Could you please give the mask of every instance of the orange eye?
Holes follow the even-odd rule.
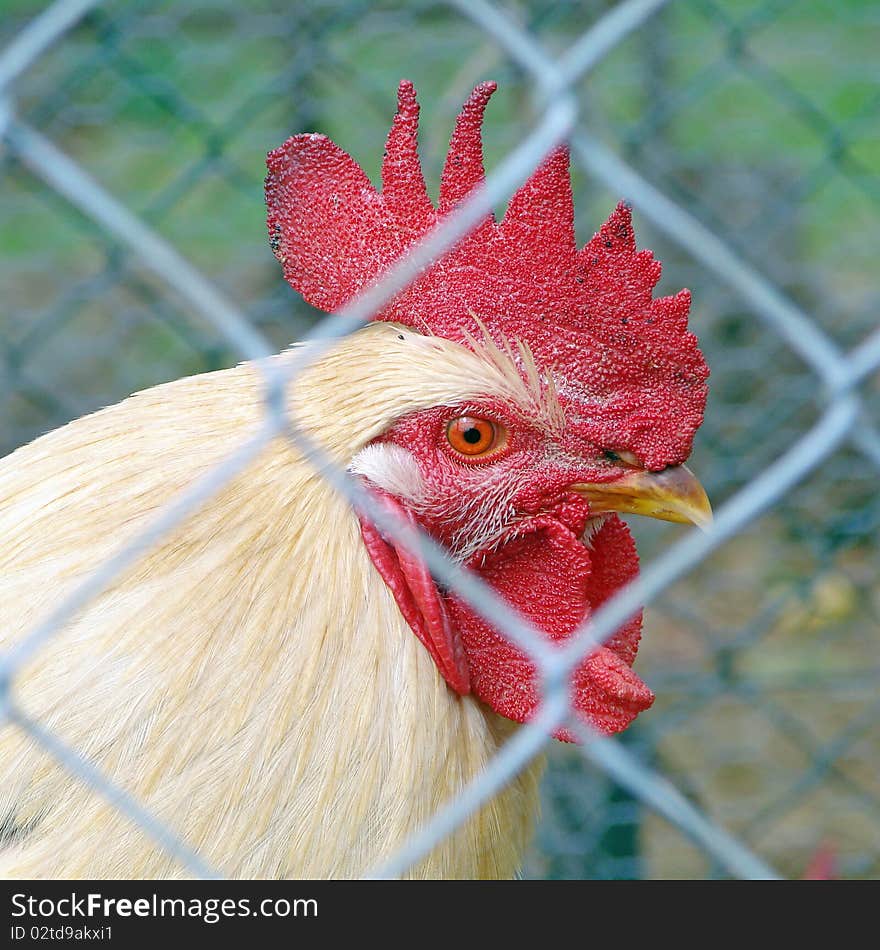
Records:
[[[462,455],[472,458],[483,456],[505,446],[508,431],[499,424],[482,418],[467,416],[463,416],[450,421],[447,427],[447,439],[452,448]]]

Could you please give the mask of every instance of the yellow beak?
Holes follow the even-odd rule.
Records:
[[[712,522],[712,510],[706,493],[699,481],[686,466],[680,465],[657,472],[634,470],[615,480],[603,483],[576,483],[570,489],[588,499],[592,513],[613,512],[638,514],[662,520],[679,523],[690,523],[704,528]]]

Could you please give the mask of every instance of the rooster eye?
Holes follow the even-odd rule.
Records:
[[[451,420],[447,426],[446,433],[449,444],[458,454],[476,460],[502,448],[506,442],[507,431],[502,425],[479,417],[463,416]]]
[[[607,449],[602,454],[604,459],[613,464],[628,467],[639,467],[639,459],[632,453],[625,450],[613,450]]]

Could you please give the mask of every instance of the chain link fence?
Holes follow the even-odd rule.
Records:
[[[538,877],[802,876],[817,850],[829,848],[841,877],[875,877],[880,871],[880,752],[878,680],[880,399],[880,298],[875,271],[880,195],[880,87],[876,67],[880,10],[864,1],[704,0],[439,5],[341,0],[306,4],[136,0],[116,2],[8,0],[0,27],[0,447],[5,453],[64,422],[157,383],[267,355],[310,333],[328,340],[354,328],[406,281],[416,263],[442,252],[489,204],[502,204],[560,138],[571,140],[579,242],[586,241],[620,196],[632,201],[639,241],[665,263],[662,290],[689,286],[694,298],[691,322],[712,371],[709,405],[692,460],[718,511],[715,524],[705,536],[634,520],[644,574],[595,616],[586,636],[601,640],[639,603],[648,602],[637,670],[658,695],[653,709],[617,740],[586,739],[580,747],[550,743],[541,822],[525,873]],[[324,322],[288,288],[266,243],[262,191],[265,153],[295,131],[325,131],[375,179],[400,77],[413,78],[423,104],[420,148],[429,184],[437,181],[454,115],[477,81],[493,77],[501,88],[485,120],[488,188],[343,317]],[[267,377],[266,431],[161,516],[151,530],[96,573],[2,662],[6,716],[139,821],[198,874],[212,874],[174,835],[11,701],[8,689],[19,666],[156,538],[204,500],[287,424],[275,395],[284,381]],[[486,774],[381,873],[397,873],[545,744],[546,727],[565,716],[564,691],[550,689],[539,725],[521,730]],[[528,630],[489,604],[491,614],[550,665]],[[462,585],[448,564],[436,562],[438,573]],[[566,660],[589,651],[582,636]],[[466,584],[468,600],[486,595]]]

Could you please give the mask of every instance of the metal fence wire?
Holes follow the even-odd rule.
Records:
[[[432,570],[529,652],[545,676],[539,718],[517,731],[489,767],[374,876],[399,876],[543,749],[549,753],[541,823],[524,873],[537,877],[803,876],[818,849],[829,849],[839,877],[872,877],[880,871],[878,585],[880,341],[876,264],[880,153],[876,64],[880,10],[864,0],[802,4],[787,0],[637,0],[492,5],[481,0],[433,4],[203,0],[59,0],[45,9],[31,0],[7,0],[0,28],[0,266],[4,299],[0,317],[1,448],[8,452],[46,430],[155,383],[247,359],[261,361],[295,339],[316,340],[305,359],[356,329],[491,208],[501,205],[558,142],[571,144],[579,231],[588,237],[621,196],[633,205],[640,241],[665,263],[664,283],[694,291],[691,321],[712,370],[710,401],[693,462],[717,507],[707,533],[633,522],[643,560],[642,575],[605,605],[563,650],[556,650],[433,546],[424,550]],[[266,247],[261,192],[264,153],[295,131],[325,131],[374,174],[401,76],[415,79],[424,108],[421,150],[429,182],[436,179],[452,117],[474,83],[491,76],[502,89],[486,120],[487,183],[377,285],[337,315],[320,318],[288,289]],[[173,830],[15,703],[17,671],[156,541],[199,507],[283,433],[354,501],[358,490],[285,415],[285,376],[260,361],[265,378],[265,426],[86,579],[0,660],[4,717],[135,821],[196,876],[219,874]],[[638,669],[659,698],[620,739],[599,738],[578,725],[582,744],[562,746],[547,737],[569,714],[565,673],[642,604],[648,605]],[[379,512],[369,509],[385,531],[402,531]]]

